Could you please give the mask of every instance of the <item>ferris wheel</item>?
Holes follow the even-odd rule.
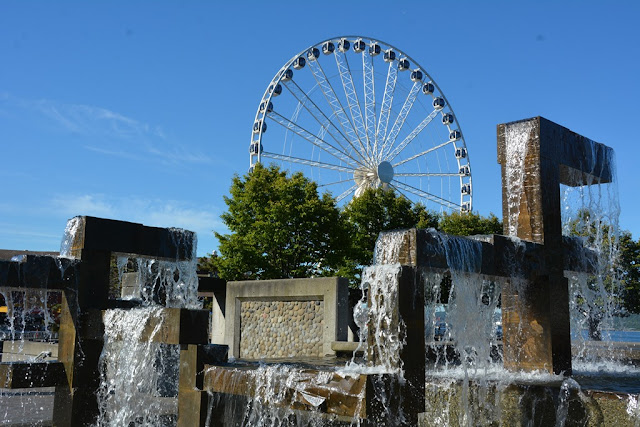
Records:
[[[360,36],[345,36],[326,40],[311,46],[291,58],[274,76],[261,98],[252,129],[250,150],[250,171],[258,163],[275,162],[288,171],[301,172],[318,183],[319,189],[330,191],[338,202],[361,195],[368,188],[392,189],[413,201],[423,203],[427,208],[442,211],[470,211],[472,207],[472,188],[469,156],[460,126],[451,106],[437,84],[420,65],[401,50],[380,41]]]

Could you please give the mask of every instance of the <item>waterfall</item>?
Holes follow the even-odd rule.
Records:
[[[117,282],[123,287],[125,272],[133,275],[133,285],[124,298],[137,302],[140,307],[129,309],[112,309],[104,311],[103,320],[105,327],[103,350],[100,359],[99,415],[97,426],[115,426],[135,424],[152,425],[175,425],[177,418],[177,403],[180,351],[180,345],[161,343],[167,308],[200,309],[202,305],[197,296],[198,287],[196,245],[194,240],[191,258],[186,260],[151,259],[126,255],[118,256],[115,263]],[[172,234],[180,236],[180,230],[172,229]],[[191,246],[185,241],[181,247],[186,248]]]

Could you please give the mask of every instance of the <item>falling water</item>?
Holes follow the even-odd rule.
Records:
[[[6,306],[6,313],[0,316],[0,358],[3,364],[18,363],[39,363],[55,359],[57,346],[57,322],[56,316],[59,312],[61,297],[60,291],[49,289],[52,280],[59,283],[69,267],[73,268],[77,262],[66,259],[31,255],[16,255],[10,261],[11,269],[5,269],[0,279],[0,286],[8,286],[0,288],[0,306]],[[14,390],[0,389],[0,424],[21,425],[34,424],[51,418],[53,395],[53,391],[49,388],[33,387],[26,394],[24,390]],[[11,382],[11,371],[7,370],[7,378],[0,379],[0,383]],[[33,373],[31,378],[37,382],[39,379]],[[59,273],[55,271],[57,266]]]
[[[447,338],[453,341],[463,367],[474,369],[486,368],[491,361],[490,355],[492,336],[495,342],[494,314],[498,304],[499,285],[492,281],[481,276],[480,272],[482,260],[482,247],[479,241],[445,235],[431,230],[432,235],[440,241],[439,247],[443,250],[449,267],[451,286],[448,298],[446,329],[448,333]],[[432,305],[438,301],[431,301]]]
[[[311,390],[330,390],[330,382],[337,374],[330,371],[308,371],[294,364],[267,364],[261,363],[257,368],[246,370],[241,366],[232,370],[218,370],[214,375],[214,383],[223,382],[231,390],[242,391],[243,398],[215,394],[212,399],[207,425],[222,425],[232,427],[274,427],[295,426],[318,427],[332,424],[338,418],[329,414],[321,415],[320,408],[327,399],[320,394],[308,392]]]
[[[362,276],[363,296],[369,293],[368,303],[367,330],[372,334],[361,334],[361,342],[364,346],[369,335],[369,345],[373,345],[373,349],[366,349],[369,355],[375,355],[375,360],[367,360],[368,368],[375,368],[381,373],[392,373],[403,379],[403,367],[400,352],[405,343],[404,339],[405,331],[405,324],[399,317],[398,296],[398,276],[400,269],[400,264],[391,264],[368,267],[363,270]]]
[[[124,299],[140,300],[143,306],[154,305],[161,305],[166,307],[196,309],[201,308],[202,304],[198,299],[197,292],[198,277],[194,259],[172,261],[144,258],[131,258],[127,256],[119,256],[117,260],[118,273],[121,282],[127,266],[132,260],[135,264],[135,288],[132,293],[124,297]]]
[[[525,159],[527,155],[528,143],[535,126],[534,121],[521,121],[510,123],[505,126],[505,139],[510,142],[505,146],[506,156],[505,172],[506,188],[510,190],[503,197],[507,198],[508,211],[512,214],[503,219],[507,222],[508,236],[517,236],[518,220],[518,215],[513,213],[520,211],[521,197],[524,192],[525,166]]]
[[[595,152],[602,147],[594,144],[591,155],[585,161],[599,154],[606,157],[606,161],[611,167],[611,182],[599,183],[596,177],[602,174],[593,162],[581,166],[588,173],[577,176],[575,180],[584,179],[586,185],[575,187],[563,187],[563,234],[581,237],[584,246],[595,253],[597,257],[582,260],[587,273],[567,272],[570,285],[571,298],[570,302],[571,312],[574,376],[582,383],[592,387],[628,390],[632,393],[637,393],[637,380],[640,376],[640,368],[623,358],[629,343],[616,342],[613,334],[622,330],[619,319],[627,315],[622,297],[624,290],[621,272],[618,267],[620,254],[619,205],[614,153],[610,150],[603,153]],[[637,408],[637,396],[630,395],[626,412],[640,425],[640,412]]]
[[[198,280],[195,236],[189,234],[189,242],[183,241],[182,249],[190,247],[193,251],[189,260],[153,259],[120,255],[116,261],[117,275],[121,283],[128,266],[134,266],[135,284],[127,298],[139,303],[139,308],[105,310],[103,317],[105,328],[103,352],[100,357],[101,381],[99,391],[99,403],[100,415],[96,425],[102,426],[139,425],[176,425],[180,345],[161,344],[167,308],[199,309],[203,306],[197,297]],[[173,229],[171,234],[180,236],[181,230]]]
[[[80,227],[82,223],[82,217],[77,216],[69,220],[68,219],[65,229],[60,249],[60,257],[69,258],[73,258],[71,252],[73,243],[79,231]]]
[[[435,256],[444,256],[448,269],[447,273],[427,274],[425,284],[426,288],[425,315],[430,316],[425,323],[444,330],[439,337],[442,341],[436,342],[431,340],[435,333],[433,329],[427,330],[427,342],[438,356],[437,364],[445,369],[427,372],[427,384],[438,384],[432,391],[440,396],[437,400],[428,399],[427,405],[434,416],[433,425],[450,425],[454,423],[450,417],[450,405],[458,398],[460,403],[459,419],[454,421],[460,425],[477,425],[494,418],[497,394],[489,393],[488,382],[489,374],[501,369],[501,365],[496,365],[498,346],[496,324],[496,309],[499,301],[500,287],[498,283],[480,274],[482,262],[482,246],[481,241],[451,236],[430,230],[431,237],[438,242],[436,246],[441,253]],[[455,387],[461,380],[462,388],[458,397]],[[435,316],[446,316],[444,321]]]
[[[224,382],[229,389],[242,394],[244,398],[222,394],[212,394],[211,411],[221,412],[208,414],[220,425],[231,426],[258,426],[262,427],[307,426],[347,425],[360,426],[363,420],[358,415],[365,404],[365,387],[356,395],[351,397],[354,407],[354,416],[348,422],[343,415],[339,421],[335,415],[322,413],[321,408],[325,401],[325,396],[332,393],[345,394],[344,383],[349,378],[358,378],[362,374],[371,376],[380,413],[386,413],[386,419],[395,420],[400,426],[404,419],[403,414],[388,402],[394,397],[387,394],[387,390],[375,379],[389,373],[400,382],[405,381],[400,352],[404,343],[404,323],[399,319],[397,301],[399,264],[389,265],[379,265],[365,268],[362,276],[363,298],[356,305],[354,315],[361,328],[359,350],[376,356],[365,361],[355,358],[344,365],[334,366],[311,371],[291,363],[262,363],[247,370],[241,365],[235,369],[214,371],[225,378],[213,378],[214,383]],[[367,348],[367,331],[377,331],[369,337],[372,348]]]
[[[173,419],[177,413],[177,390],[179,359],[179,346],[162,344],[155,342],[160,339],[165,314],[161,307],[156,306],[125,310],[108,310],[104,313],[105,335],[104,349],[101,358],[101,381],[99,391],[100,418],[96,424],[113,426],[144,425],[160,425]]]

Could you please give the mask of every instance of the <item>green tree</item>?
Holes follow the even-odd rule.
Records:
[[[380,232],[397,229],[404,229],[416,227],[425,228],[437,226],[438,215],[427,211],[422,204],[414,204],[403,196],[392,191],[380,189],[368,189],[343,208],[342,215],[350,231],[350,240],[349,253],[338,274],[349,278],[354,287],[358,284],[361,270],[363,266],[372,264],[375,244]]]
[[[448,213],[443,214],[438,224],[438,229],[441,231],[451,235],[466,236],[482,234],[503,234],[503,228],[502,222],[492,212],[488,217],[484,217],[479,214],[471,212],[460,213],[458,212]]]
[[[630,313],[640,314],[640,240],[634,241],[631,234],[627,231],[621,233],[619,244],[620,245],[619,266],[621,273],[621,277],[623,288],[623,303],[626,310]]]
[[[487,218],[479,214],[471,212],[454,212],[452,213],[444,213],[440,218],[437,226],[438,230],[451,235],[464,236],[488,234],[503,234],[503,224],[492,212]],[[451,291],[452,283],[450,274],[445,274],[440,284],[442,299],[443,304],[447,302]]]
[[[230,197],[224,197],[229,210],[220,216],[231,233],[227,234],[214,233],[219,241],[219,257],[211,258],[212,268],[217,268],[221,278],[228,280],[290,278],[333,274],[343,258],[343,250],[347,245],[347,234],[334,199],[327,194],[318,195],[317,185],[298,173],[290,176],[275,166],[265,167],[258,164],[254,170],[243,177],[234,176],[230,190]]]
[[[198,272],[206,272],[212,277],[219,278],[220,276],[218,269],[218,265],[219,261],[217,251],[214,251],[206,256],[198,258],[198,262],[197,267]]]
[[[575,218],[567,224],[568,235],[583,237],[585,246],[595,250],[598,255],[597,271],[588,277],[585,283],[577,288],[576,297],[577,307],[584,315],[590,339],[597,340],[602,340],[601,327],[602,321],[611,316],[624,316],[630,313],[636,313],[640,311],[639,298],[640,286],[639,282],[640,242],[634,242],[629,231],[614,232],[615,228],[601,216],[594,214],[589,209],[582,209],[577,214]]]

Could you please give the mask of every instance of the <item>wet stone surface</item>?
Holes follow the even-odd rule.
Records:
[[[288,357],[307,357],[322,356],[322,352],[324,321],[324,300],[311,300],[309,301],[246,301],[241,303],[241,325],[240,358],[252,359]]]

